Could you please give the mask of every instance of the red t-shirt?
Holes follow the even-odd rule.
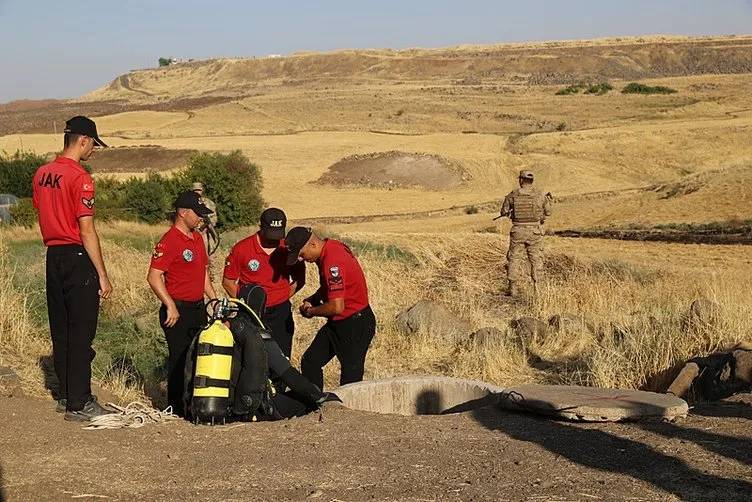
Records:
[[[331,317],[334,321],[345,319],[360,311],[369,305],[367,285],[361,266],[347,245],[334,239],[326,239],[320,256],[317,262],[319,270],[320,283],[324,301],[339,298],[344,298],[345,308],[341,314]]]
[[[173,225],[163,236],[155,247],[149,267],[165,272],[165,279],[167,291],[174,300],[193,302],[201,300],[204,295],[204,288],[205,276],[208,264],[208,256],[200,233],[193,231],[190,237],[186,235]]]
[[[94,184],[91,177],[77,161],[63,157],[57,157],[54,161],[38,168],[33,179],[33,203],[38,212],[40,230],[45,245],[50,246],[73,244],[82,244],[78,218],[85,216],[94,216]]]
[[[288,252],[283,239],[280,243],[279,247],[270,254],[266,253],[260,244],[257,233],[236,243],[225,261],[224,278],[235,281],[239,280],[239,287],[248,284],[256,284],[262,287],[267,294],[266,307],[273,307],[289,300],[291,280],[301,285],[305,282],[305,265],[302,261],[291,267],[286,264]]]

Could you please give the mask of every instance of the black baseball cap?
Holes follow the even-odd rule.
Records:
[[[192,191],[184,191],[177,198],[174,205],[175,209],[185,208],[194,210],[193,211],[201,217],[207,216],[213,213],[213,211],[203,204],[199,195]]]
[[[298,261],[298,257],[301,250],[306,244],[312,235],[312,231],[310,227],[302,227],[298,226],[291,229],[287,234],[285,238],[285,245],[288,251],[287,262],[287,266],[292,266]]]
[[[260,221],[260,227],[262,236],[266,239],[271,240],[280,240],[285,237],[286,217],[285,213],[281,209],[275,208],[268,208],[261,214]]]
[[[66,121],[64,132],[65,133],[77,134],[87,136],[93,139],[96,145],[103,147],[108,147],[98,136],[95,122],[92,120],[84,116],[76,116]]]

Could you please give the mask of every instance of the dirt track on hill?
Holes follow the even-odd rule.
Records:
[[[576,500],[747,500],[752,492],[751,399],[746,395],[733,401],[696,409],[698,414],[677,423],[578,424],[549,421],[487,409],[455,415],[406,417],[371,414],[336,408],[290,421],[209,427],[175,422],[133,430],[86,431],[53,412],[53,401],[0,398],[0,490],[8,501],[47,500]]]

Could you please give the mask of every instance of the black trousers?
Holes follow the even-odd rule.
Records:
[[[294,320],[292,314],[290,300],[270,308],[266,309],[262,320],[267,329],[271,331],[272,337],[277,343],[285,356],[290,359],[292,347],[292,341],[294,333]]]
[[[205,327],[207,320],[205,303],[201,300],[197,302],[190,302],[176,301],[177,308],[180,316],[173,327],[164,327],[167,314],[166,306],[162,305],[159,312],[159,320],[165,335],[168,347],[167,375],[168,391],[168,403],[173,407],[173,412],[180,416],[185,416],[183,397],[185,389],[185,382],[184,373],[187,353],[191,343],[196,334]]]
[[[319,330],[311,344],[302,357],[301,364],[301,373],[310,381],[323,389],[323,368],[335,355],[340,362],[341,368],[340,385],[359,381],[363,378],[365,358],[370,344],[375,334],[376,320],[372,310],[369,306],[359,312],[346,319],[338,321],[329,321]]]
[[[91,397],[91,363],[95,354],[92,344],[96,331],[99,307],[99,277],[85,249],[80,245],[60,245],[47,247],[46,270],[46,292],[49,322],[53,349],[54,366],[60,385],[58,399],[67,399],[67,409],[71,411],[80,411]]]

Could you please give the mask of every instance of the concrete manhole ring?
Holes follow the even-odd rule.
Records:
[[[461,412],[495,403],[502,388],[479,381],[449,377],[431,376],[410,376],[366,381],[344,385],[334,391],[342,400],[345,406],[352,409],[380,413],[406,415],[429,415]]]

